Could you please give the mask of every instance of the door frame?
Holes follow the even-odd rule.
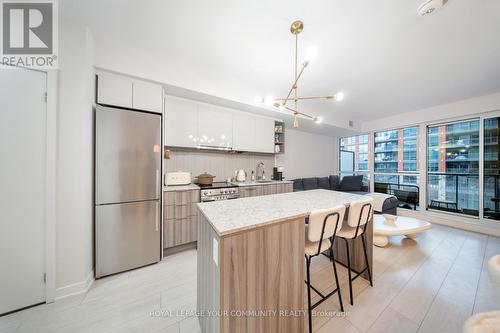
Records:
[[[47,114],[46,125],[46,180],[45,221],[45,236],[46,276],[46,303],[51,303],[55,301],[56,279],[56,221],[57,217],[56,212],[57,205],[56,200],[56,184],[57,176],[56,172],[57,162],[57,115],[58,85],[59,69],[50,69],[45,71],[47,78],[47,95],[46,110]]]

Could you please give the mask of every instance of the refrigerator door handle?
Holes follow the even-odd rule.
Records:
[[[155,182],[156,186],[156,198],[159,199],[159,188],[160,188],[159,184],[159,180],[160,170],[158,169],[156,169],[156,184]]]
[[[158,205],[158,201],[156,204],[155,224],[155,231],[159,231],[159,219],[160,211]]]

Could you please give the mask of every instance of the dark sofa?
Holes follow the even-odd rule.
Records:
[[[297,179],[293,180],[293,191],[301,191],[318,189],[322,189],[345,192],[363,195],[369,194],[369,186],[363,183],[363,175],[351,176],[344,176],[341,180],[338,175],[331,175],[327,177],[314,177]],[[378,213],[384,213],[396,215],[396,209],[398,204],[398,200],[396,197],[392,197],[385,200],[383,204],[382,211]]]

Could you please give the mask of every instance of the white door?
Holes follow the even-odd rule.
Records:
[[[22,69],[0,69],[0,185],[0,314],[36,304],[45,302],[45,285],[44,281],[45,263],[45,208],[46,124],[46,105],[44,95],[46,91],[46,73]]]

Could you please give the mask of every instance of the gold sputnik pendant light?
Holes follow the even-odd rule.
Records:
[[[302,21],[298,20],[292,23],[290,29],[291,33],[295,36],[295,51],[294,58],[295,62],[294,69],[294,80],[288,93],[285,98],[266,98],[264,99],[258,98],[259,102],[268,104],[280,109],[289,111],[293,113],[294,117],[293,127],[298,129],[299,125],[298,117],[301,116],[312,120],[321,124],[322,118],[318,116],[313,116],[300,111],[299,108],[299,101],[304,100],[326,99],[327,100],[333,99],[339,101],[343,99],[344,95],[340,92],[334,95],[302,97],[299,97],[298,92],[298,83],[305,69],[309,64],[308,60],[304,61],[301,66],[299,71],[298,54],[298,35],[304,30],[304,25]],[[291,101],[294,101],[294,107],[289,107],[287,103]]]

